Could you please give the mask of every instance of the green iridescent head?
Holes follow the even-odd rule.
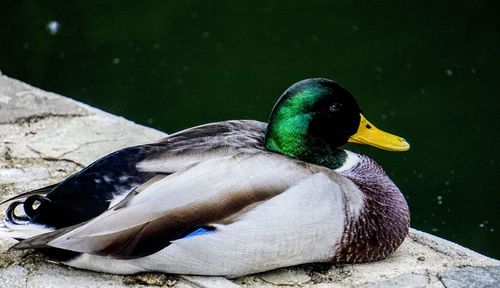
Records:
[[[288,88],[280,98],[273,109],[270,119],[265,141],[266,149],[297,158],[307,160],[314,154],[331,154],[340,146],[346,143],[351,135],[356,134],[360,121],[360,109],[356,101],[348,91],[332,80],[320,78],[314,78],[301,81]]]
[[[379,130],[361,115],[361,110],[355,99],[348,91],[332,80],[321,78],[314,78],[301,81],[288,88],[277,102],[272,111],[265,138],[265,146],[269,150],[310,162],[327,166],[333,168],[341,165],[346,154],[337,148],[349,142],[371,145],[383,149],[393,151],[405,151],[409,149],[409,144],[402,138]]]

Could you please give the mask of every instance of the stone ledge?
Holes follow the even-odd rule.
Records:
[[[37,253],[20,251],[5,252],[15,241],[0,237],[0,287],[147,287],[151,286],[180,287],[369,287],[485,287],[498,285],[500,277],[500,261],[479,254],[459,245],[411,228],[410,235],[398,251],[383,261],[353,265],[316,264],[304,265],[228,280],[220,277],[174,276],[150,273],[133,276],[121,276],[77,270],[51,263]],[[156,141],[166,135],[162,132],[136,124],[127,120],[62,96],[40,90],[14,79],[0,75],[0,163],[0,201],[23,192],[55,183],[102,156],[123,147]]]

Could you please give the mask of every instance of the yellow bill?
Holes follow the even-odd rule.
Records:
[[[410,149],[410,145],[404,138],[382,131],[377,128],[372,124],[360,113],[361,118],[359,127],[356,133],[349,138],[348,142],[353,143],[369,145],[385,150],[390,151],[406,151]]]

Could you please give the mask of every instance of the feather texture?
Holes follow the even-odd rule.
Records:
[[[51,247],[86,253],[115,256],[121,258],[130,258],[148,255],[165,247],[172,241],[183,237],[187,232],[204,225],[212,225],[231,216],[254,203],[264,201],[281,193],[299,181],[313,174],[313,170],[271,153],[262,153],[258,155],[239,154],[230,158],[205,160],[182,171],[174,173],[152,184],[140,193],[102,214],[88,223],[62,235],[49,241],[47,245]],[[268,169],[261,169],[262,165],[272,167],[274,173],[269,173]]]
[[[213,233],[180,239],[173,241],[171,245],[147,257],[125,260],[86,254],[68,263],[75,267],[114,273],[129,274],[161,267],[163,272],[172,273],[212,275],[223,275],[231,277],[302,263],[327,261],[333,252],[338,248],[339,240],[343,232],[345,214],[343,213],[342,206],[351,204],[344,202],[343,194],[348,193],[329,176],[323,173],[315,173],[297,182],[282,193],[265,201],[242,216],[236,221],[228,225],[216,224]]]

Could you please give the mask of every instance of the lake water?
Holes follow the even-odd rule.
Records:
[[[352,145],[348,149],[366,153],[378,161],[403,191],[410,205],[413,227],[441,236],[493,257],[500,258],[499,209],[500,160],[499,143],[500,38],[499,1],[409,1],[291,1],[153,1],[149,2],[135,1],[67,1],[3,1],[0,5],[0,70],[5,74],[50,91],[62,94],[169,133],[198,124],[227,119],[256,119],[265,121],[277,97],[291,84],[301,79],[320,76],[337,80],[356,97],[368,119],[379,127],[408,139],[412,146],[408,153],[393,153]]]

